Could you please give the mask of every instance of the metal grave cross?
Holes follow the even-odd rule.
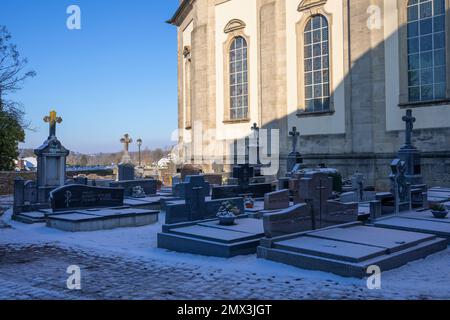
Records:
[[[44,122],[49,123],[49,137],[55,137],[56,135],[56,126],[57,122],[59,125],[63,121],[61,117],[57,117],[57,113],[54,110],[50,112],[48,116],[44,117]]]

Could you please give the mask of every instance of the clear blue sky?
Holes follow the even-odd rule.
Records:
[[[67,148],[73,151],[88,153],[120,151],[121,147],[119,140],[124,133],[129,133],[135,140],[140,137],[144,140],[143,147],[155,148],[171,145],[171,133],[177,128],[177,36],[175,27],[164,22],[172,16],[179,4],[177,0],[5,0],[0,0],[0,25],[6,25],[13,37],[12,41],[17,45],[21,55],[28,58],[30,68],[37,72],[37,76],[24,83],[24,89],[10,97],[24,104],[27,119],[37,131],[26,133],[26,142],[21,147],[36,148],[48,137],[48,127],[41,119],[53,108],[63,117],[63,123],[57,127],[57,136]],[[78,5],[81,9],[81,30],[69,30],[66,26],[66,21],[69,16],[66,12],[69,5]],[[130,150],[136,150],[137,146],[133,144]]]

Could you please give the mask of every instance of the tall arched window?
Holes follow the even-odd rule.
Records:
[[[240,36],[233,39],[230,49],[230,92],[230,119],[234,120],[239,119],[244,119],[248,117],[248,65],[247,42],[244,38]]]
[[[305,99],[305,104],[306,112],[317,112],[330,110],[329,59],[329,29],[327,19],[321,15],[316,15],[309,19],[304,30],[304,55]]]
[[[408,94],[410,102],[427,101],[446,98],[446,56],[445,47],[446,43],[445,38],[445,0],[409,0],[407,7],[408,71]]]

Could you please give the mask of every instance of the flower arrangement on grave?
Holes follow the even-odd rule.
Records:
[[[442,204],[437,203],[430,206],[431,211],[433,215],[437,218],[443,219],[447,217],[448,213],[448,211],[446,207]]]
[[[244,200],[244,204],[246,208],[250,209],[254,208],[254,203],[255,203],[254,199],[250,196],[245,196]]]
[[[137,186],[132,189],[132,197],[135,198],[145,198],[146,196],[144,189],[140,186]]]
[[[239,215],[240,211],[232,202],[228,201],[225,202],[224,201],[218,211],[217,216],[221,225],[233,225],[235,221],[237,215]]]

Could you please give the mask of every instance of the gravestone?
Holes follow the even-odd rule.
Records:
[[[300,135],[300,132],[298,132],[296,127],[293,127],[292,131],[290,133],[289,131],[289,136],[292,136],[292,145],[293,143],[292,149],[287,158],[287,172],[293,172],[294,168],[296,168],[296,165],[301,165],[303,162],[301,155],[297,150],[298,139]]]
[[[50,191],[60,186],[63,186],[65,182],[66,166],[66,157],[69,155],[70,151],[64,148],[61,143],[56,137],[56,124],[62,122],[62,118],[58,117],[55,111],[51,111],[49,116],[44,117],[45,122],[49,123],[49,137],[40,147],[34,150],[34,152],[37,157],[37,178],[38,202],[44,203],[48,201],[48,196]]]
[[[244,201],[242,197],[230,197],[226,199],[214,200],[206,200],[209,188],[209,184],[204,181],[203,176],[188,176],[180,189],[184,194],[184,200],[167,201],[165,205],[166,217],[166,224],[171,224],[192,221],[202,220],[210,218],[215,218],[218,210],[224,201],[229,201],[235,205],[243,215],[244,213]]]
[[[284,209],[289,207],[290,203],[289,194],[289,190],[285,189],[284,190],[276,191],[270,193],[266,193],[264,197],[264,210],[271,210]]]
[[[294,204],[308,203],[311,211],[312,223],[314,229],[358,220],[358,202],[349,202],[345,203],[341,201],[332,200],[333,179],[325,172],[311,171],[300,174],[295,174],[294,178],[289,181],[292,188],[294,199]]]
[[[423,178],[421,174],[421,153],[412,143],[412,134],[414,127],[414,123],[416,122],[416,118],[412,116],[412,110],[407,110],[405,115],[402,119],[405,123],[405,144],[401,148],[398,153],[398,158],[405,162],[406,169],[405,170],[405,177],[407,182],[412,185],[416,185],[423,184]]]
[[[123,206],[124,194],[124,190],[121,188],[105,188],[80,185],[67,185],[53,190],[50,194],[51,207],[53,212],[66,211],[74,209],[111,207],[118,207]]]
[[[250,179],[254,177],[254,167],[249,165],[250,164],[243,164],[245,165],[241,165],[233,167],[233,177],[237,179],[237,181],[238,185],[244,188],[247,187],[250,183]]]
[[[311,230],[313,228],[311,216],[309,208],[306,204],[298,204],[291,207],[277,212],[265,214],[263,218],[263,223],[265,235],[267,238],[271,238],[304,231]]]
[[[203,196],[206,197],[210,195],[210,188],[211,188],[209,183],[205,181],[205,179],[203,175],[193,175],[191,176],[186,176],[184,182],[176,184],[173,186],[172,191],[174,196],[182,199],[186,199],[187,190],[192,188],[195,187],[201,187],[203,188],[201,192],[202,192]]]
[[[127,181],[134,180],[135,178],[135,168],[133,164],[131,163],[120,163],[118,166],[118,181]]]

